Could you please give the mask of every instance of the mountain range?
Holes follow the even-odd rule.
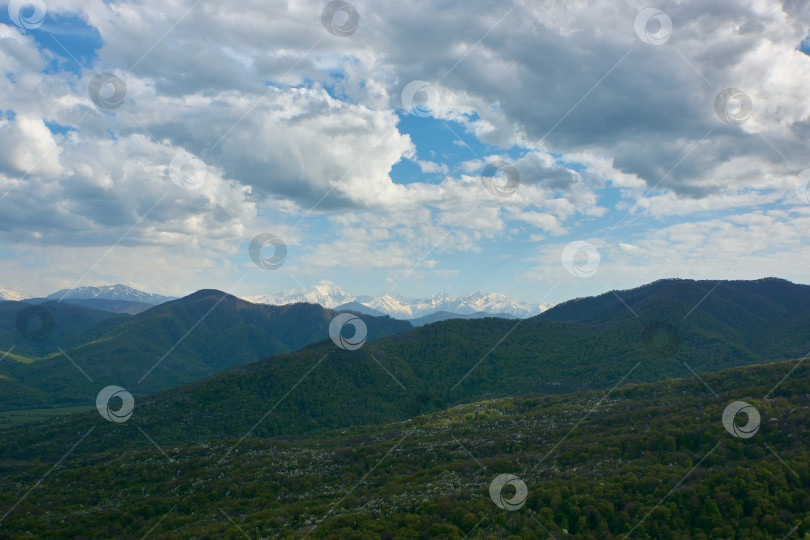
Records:
[[[351,310],[377,316],[387,315],[398,319],[417,320],[416,326],[437,320],[441,320],[454,316],[493,316],[507,318],[523,318],[536,315],[550,308],[549,303],[531,304],[513,300],[502,294],[476,292],[455,298],[441,292],[423,299],[408,299],[398,296],[385,295],[377,297],[367,296],[352,296],[335,284],[328,281],[323,281],[317,285],[307,289],[287,291],[283,293],[246,296],[241,298],[252,303],[271,305],[286,305],[298,303],[318,304],[326,308],[338,311]],[[133,314],[139,313],[154,305],[165,303],[176,298],[141,291],[121,284],[106,286],[92,286],[61,290],[41,298],[8,289],[0,289],[0,300],[13,301],[24,300],[35,303],[52,300],[68,302],[102,310]]]
[[[810,349],[810,287],[776,279],[734,282],[666,280],[628,291],[616,291],[568,302],[530,319],[509,320],[497,318],[441,321],[410,330],[407,322],[361,315],[376,335],[356,351],[339,348],[328,337],[328,318],[336,314],[311,303],[279,307],[251,304],[217,291],[202,291],[135,316],[104,320],[75,343],[67,342],[65,350],[96,382],[91,384],[59,354],[29,363],[8,362],[0,383],[39,384],[45,394],[71,404],[86,400],[104,384],[117,384],[146,395],[138,400],[138,415],[131,422],[169,442],[211,436],[238,437],[258,421],[272,404],[274,413],[254,427],[254,436],[286,437],[351,426],[403,420],[416,414],[463,403],[519,395],[545,395],[691,376],[736,367],[805,356]],[[135,382],[168,348],[174,351],[142,387]],[[171,345],[217,302],[221,303],[180,347]],[[76,416],[74,434],[92,417]],[[309,313],[284,319],[277,310]],[[262,350],[281,353],[256,362]],[[173,388],[178,383],[208,376],[205,380]],[[289,394],[305,381],[305,391]],[[303,332],[292,342],[289,333]],[[282,336],[288,342],[274,345]]]
[[[106,286],[89,286],[72,289],[64,289],[51,294],[44,298],[48,300],[60,300],[68,298],[73,299],[97,299],[139,302],[154,305],[161,304],[176,299],[176,297],[171,297],[145,292],[120,284]]]
[[[317,303],[328,308],[339,309],[347,304],[360,304],[377,312],[399,319],[417,319],[440,311],[464,315],[471,315],[482,312],[494,316],[502,314],[522,318],[536,315],[550,308],[549,304],[531,304],[513,300],[503,294],[476,292],[458,297],[451,297],[445,293],[439,293],[423,299],[408,299],[400,296],[384,295],[376,297],[368,296],[352,296],[335,284],[327,281],[323,281],[318,285],[307,289],[290,291],[279,294],[272,294],[244,297],[249,302],[277,305],[299,302]]]
[[[82,404],[93,409],[3,429],[0,439],[0,505],[7,535],[67,537],[285,537],[382,537],[395,530],[403,537],[586,538],[784,538],[809,532],[810,472],[807,455],[810,369],[810,286],[770,278],[751,281],[662,280],[637,288],[567,301],[529,319],[455,318],[423,325],[360,313],[349,314],[306,303],[277,306],[250,303],[220,291],[204,290],[133,315],[105,312],[66,302],[0,303],[0,347],[13,350],[0,361],[0,404],[20,406]],[[110,384],[135,394],[132,415],[119,422],[106,418],[95,397]],[[528,492],[523,510],[510,512],[495,497],[491,482],[505,474],[519,477]],[[741,438],[726,420],[727,406],[741,403],[762,413],[756,438]],[[333,334],[333,321],[363,320],[369,340],[357,347]],[[38,314],[43,323],[22,336],[20,316]]]
[[[0,287],[0,302],[7,301],[23,301],[34,304],[40,304],[53,301],[78,305],[98,310],[116,313],[135,314],[140,313],[162,303],[176,299],[174,298],[145,292],[123,285],[81,287],[73,289],[64,289],[43,297],[36,297],[30,294]]]
[[[228,368],[280,353],[286,353],[329,338],[329,324],[338,313],[313,304],[297,304],[274,306],[252,304],[218,291],[203,290],[178,300],[167,302],[132,316],[106,312],[66,302],[49,301],[32,306],[25,302],[0,302],[0,351],[11,351],[0,365],[0,410],[48,406],[63,406],[84,404],[98,392],[98,383],[126,386],[133,394],[146,394],[205,378]],[[368,338],[373,339],[412,329],[410,323],[389,318],[360,315],[368,330]],[[20,332],[20,320],[26,315],[35,330],[48,320],[47,331],[32,339]]]
[[[105,286],[88,286],[69,289],[62,289],[41,298],[28,293],[0,287],[0,301],[11,301],[32,300],[40,302],[51,300],[61,301],[68,300],[102,300],[136,302],[151,305],[157,305],[177,298],[141,291],[122,284]]]

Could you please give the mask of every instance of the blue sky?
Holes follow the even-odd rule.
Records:
[[[718,2],[709,11],[699,2],[662,2],[655,7],[673,22],[671,36],[638,22],[643,5],[587,1],[511,8],[473,1],[452,6],[427,1],[412,9],[392,2],[354,3],[361,22],[352,35],[336,36],[320,22],[325,2],[139,2],[40,2],[46,13],[41,25],[32,24],[30,7],[16,20],[6,4],[0,11],[0,65],[3,69],[0,109],[0,286],[41,295],[64,287],[119,283],[174,296],[209,287],[250,295],[307,287],[328,279],[355,295],[499,292],[527,302],[556,302],[669,277],[745,279],[774,276],[807,283],[809,204],[798,187],[810,162],[806,141],[810,111],[806,98],[810,69],[807,42],[810,9],[790,3]],[[271,233],[287,244],[287,258],[275,269],[260,268],[249,257],[250,240],[262,233]],[[515,171],[520,184],[509,197],[502,192],[507,170]],[[503,171],[488,190],[482,173],[491,162]],[[588,246],[565,262],[566,245]],[[124,101],[108,104],[116,83]],[[102,94],[91,96],[94,76]]]

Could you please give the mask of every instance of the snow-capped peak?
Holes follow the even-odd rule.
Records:
[[[53,300],[60,300],[65,298],[119,300],[133,301],[153,304],[157,305],[174,299],[173,297],[168,297],[156,294],[145,292],[120,284],[105,286],[93,286],[81,287],[73,289],[64,289],[49,295],[45,298]]]
[[[9,301],[18,301],[27,299],[33,297],[30,294],[6,288],[0,287],[0,300]]]
[[[388,295],[384,295],[367,302],[360,302],[365,305],[388,315],[394,318],[401,319],[410,319],[419,316],[414,313],[413,303],[420,301],[408,300]]]
[[[273,305],[284,305],[299,302],[303,302],[319,304],[327,308],[332,308],[355,300],[353,296],[347,293],[337,285],[329,281],[323,280],[319,284],[307,289],[286,291],[282,293],[274,294],[268,294],[243,297],[243,299],[249,302]]]
[[[512,300],[503,294],[476,292],[456,298],[451,297],[443,291],[423,299],[407,299],[399,296],[385,295],[376,297],[366,296],[352,296],[335,284],[328,281],[321,281],[318,285],[304,290],[293,290],[282,293],[242,297],[249,302],[279,305],[301,302],[316,303],[328,308],[334,308],[350,302],[356,302],[399,319],[413,319],[441,311],[467,315],[479,312],[485,312],[495,314],[507,314],[519,317],[528,317],[541,313],[551,307],[547,304],[529,304]]]

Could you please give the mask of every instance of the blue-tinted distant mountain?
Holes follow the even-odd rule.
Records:
[[[145,303],[155,305],[161,304],[176,299],[175,297],[171,297],[145,292],[120,284],[108,286],[91,286],[72,289],[64,289],[47,296],[46,299],[51,300],[66,300],[67,298],[88,299],[121,300]]]
[[[113,300],[98,298],[73,298],[67,297],[59,303],[65,303],[87,307],[92,309],[114,313],[136,315],[154,307],[154,304],[136,301],[120,300]],[[54,302],[54,300],[45,298],[29,298],[24,301],[28,303],[38,304],[48,302]]]
[[[470,314],[462,314],[445,311],[439,311],[434,313],[410,320],[412,326],[417,327],[441,321],[453,319],[475,319],[491,317],[507,319],[517,319],[520,317],[507,313],[498,313],[478,312]]]
[[[127,317],[107,311],[99,310],[66,302],[49,301],[36,304],[25,302],[8,301],[0,303],[0,351],[13,350],[14,355],[34,358],[51,354],[58,354],[58,347],[70,347],[69,342],[76,336],[94,327],[100,322],[112,319],[120,321]],[[26,330],[31,332],[27,339],[22,332]],[[9,361],[0,362],[0,369]]]
[[[352,301],[354,302],[349,302],[334,308],[335,311],[352,311],[369,315],[374,316],[386,316],[386,314],[382,312],[369,307],[357,301]]]

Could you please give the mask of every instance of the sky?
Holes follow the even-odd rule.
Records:
[[[0,286],[39,295],[70,287],[122,283],[155,293],[178,296],[208,287],[246,296],[304,288],[328,279],[352,294],[422,297],[443,291],[456,296],[476,291],[499,292],[521,301],[553,303],[671,277],[702,279],[754,279],[771,275],[807,284],[810,265],[810,145],[810,5],[803,1],[576,1],[513,2],[426,0],[418,2],[364,1],[186,0],[182,1],[14,0],[0,10]]]

